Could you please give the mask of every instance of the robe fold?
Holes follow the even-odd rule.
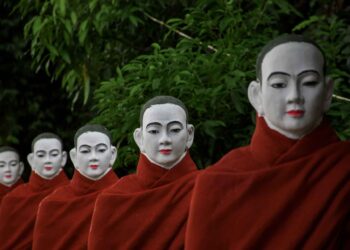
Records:
[[[38,207],[40,202],[55,189],[60,186],[68,184],[68,180],[64,172],[62,170],[59,175],[50,180],[44,179],[34,172],[32,172],[28,183],[21,185],[4,197],[0,210],[0,249],[3,250],[31,249],[32,247],[33,231]]]
[[[95,181],[87,178],[80,174],[79,171],[75,171],[74,175],[69,185],[64,186],[57,189],[40,203],[33,235],[33,250],[48,250],[63,249],[67,250],[80,249],[87,249],[88,234],[89,230],[94,206],[97,195],[104,189],[116,183],[118,178],[112,170],[100,179]]]
[[[97,199],[93,216],[89,238],[89,249],[93,250],[126,249],[148,249],[152,250],[165,249],[182,249],[184,245],[184,236],[190,200],[195,178],[198,172],[195,164],[188,153],[187,153],[183,160],[169,170],[160,167],[152,163],[141,153],[136,173],[122,178],[117,183],[100,194]]]
[[[20,185],[24,183],[22,179],[19,179],[18,181],[11,186],[6,186],[2,184],[0,184],[0,204],[1,206],[1,202],[5,195],[12,191],[13,190]]]
[[[204,171],[197,179],[193,193],[186,235],[185,249],[195,250],[200,249],[269,249],[273,250],[304,249],[308,250],[341,249],[349,237],[346,233],[346,229],[349,217],[350,205],[350,143],[340,141],[326,120],[312,132],[299,140],[291,140],[272,130],[267,126],[263,118],[258,118],[257,126],[249,146],[236,149],[229,152],[218,163]]]

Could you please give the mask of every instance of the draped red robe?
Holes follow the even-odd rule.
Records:
[[[32,243],[33,230],[36,218],[38,207],[41,200],[51,193],[56,188],[63,185],[68,184],[68,180],[63,170],[60,174],[51,180],[47,180],[32,172],[28,183],[21,185],[4,197],[0,210],[0,249],[3,250],[31,249]]]
[[[186,249],[270,249],[274,250],[301,249],[319,250],[324,249],[341,249],[344,238],[349,238],[345,231],[350,209],[350,142],[340,142],[336,135],[327,122],[325,121],[310,134],[298,140],[291,140],[268,128],[263,118],[259,118],[257,126],[250,145],[231,151],[217,163],[198,176],[192,200],[186,236]]]
[[[1,202],[5,195],[12,191],[13,190],[20,185],[23,184],[23,181],[24,180],[20,179],[18,181],[11,186],[7,186],[0,184],[0,204],[1,206]]]
[[[67,249],[71,250],[78,249],[87,249],[88,232],[90,227],[91,219],[95,202],[97,196],[102,190],[116,182],[118,178],[113,171],[109,171],[104,177],[96,181],[88,179],[82,175],[76,170],[69,185],[64,186],[57,189],[43,200],[40,204],[34,231],[33,240],[33,250],[44,250]]]
[[[93,250],[110,249],[133,249],[137,250],[141,249],[145,250],[170,249],[183,249],[185,228],[188,215],[189,204],[194,183],[195,178],[198,172],[188,152],[183,160],[177,165],[171,169],[167,170],[151,163],[142,153],[137,167],[137,173],[124,177],[120,181],[110,188],[101,193],[96,202],[89,238],[89,249]]]

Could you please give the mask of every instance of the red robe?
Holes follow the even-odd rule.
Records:
[[[197,173],[196,166],[188,153],[178,165],[169,170],[167,170],[151,163],[142,153],[137,167],[137,173],[124,177],[120,181],[110,188],[104,191],[98,198],[96,202],[89,238],[89,249],[93,250],[110,249],[146,250],[169,249],[183,249],[185,228],[188,215],[189,204],[194,183]]]
[[[23,180],[21,179],[18,180],[18,181],[11,186],[10,187],[0,184],[0,204],[1,206],[1,202],[5,195],[12,191],[13,190],[20,185],[23,184]]]
[[[268,128],[263,118],[259,118],[257,126],[250,145],[231,151],[212,167],[203,172],[198,178],[194,190],[186,235],[186,249],[270,249],[274,250],[301,249],[317,250],[322,249],[339,249],[349,235],[345,235],[346,221],[349,216],[350,206],[350,143],[340,141],[326,120],[310,134],[299,140],[291,140]]]
[[[28,183],[21,185],[10,193],[4,197],[0,210],[0,249],[3,250],[31,249],[32,243],[33,230],[36,218],[38,207],[41,200],[51,193],[56,188],[63,185],[68,184],[68,180],[63,171],[52,180],[47,180],[42,178],[33,172],[32,172]]]
[[[64,186],[57,189],[40,203],[40,207],[38,211],[33,238],[33,250],[78,249],[87,249],[88,232],[90,227],[91,219],[95,202],[97,196],[102,190],[116,182],[118,178],[112,170],[99,180],[95,181],[86,178],[76,170],[73,177],[69,185]]]

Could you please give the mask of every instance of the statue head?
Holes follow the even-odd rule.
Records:
[[[256,72],[257,70],[257,80],[250,83],[248,90],[248,94],[249,100],[257,112],[259,116],[263,117],[270,128],[278,132],[291,139],[299,139],[310,132],[319,125],[322,120],[324,114],[329,108],[331,101],[333,90],[333,85],[331,80],[325,77],[326,60],[323,52],[317,44],[311,40],[303,36],[297,35],[283,35],[269,42],[261,51],[257,59]]]
[[[170,96],[156,96],[148,101],[142,106],[140,114],[140,127],[134,131],[134,139],[142,153],[152,162],[164,168],[169,169],[173,167],[185,156],[186,150],[190,148],[193,142],[194,136],[194,126],[188,123],[188,113],[184,104],[177,98]]]
[[[93,180],[97,180],[101,178],[111,170],[117,156],[117,152],[116,148],[111,143],[111,136],[108,130],[104,126],[96,124],[88,124],[78,129],[74,137],[74,148],[70,150],[70,157],[76,169],[84,176],[89,179]]]
[[[67,153],[63,149],[63,144],[61,139],[58,135],[49,132],[45,132],[40,134],[33,139],[31,147],[32,152],[26,157],[33,171],[41,177],[45,179],[52,179],[59,174],[62,169],[65,165],[67,160]]]
[[[24,164],[20,160],[19,154],[17,150],[11,147],[7,146],[3,146],[1,147],[0,148],[0,183],[4,185],[9,187],[15,184],[21,176],[23,172],[24,168]]]

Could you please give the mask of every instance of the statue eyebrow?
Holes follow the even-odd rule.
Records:
[[[99,143],[99,144],[91,146],[86,144],[83,144],[79,146],[79,150],[80,149],[84,147],[86,147],[90,149],[96,147],[98,147],[103,146],[108,147],[108,145],[104,143]]]
[[[177,121],[172,121],[168,123],[168,126],[175,125],[180,125],[183,129],[183,124],[181,122]]]
[[[82,147],[86,147],[90,148],[92,147],[86,144],[82,144],[84,145],[80,145],[79,148],[80,150]]]
[[[301,72],[298,74],[298,77],[304,74],[309,73],[313,73],[317,75],[318,76],[320,76],[318,71],[314,70],[305,70]]]
[[[271,79],[269,78],[271,78],[276,75],[284,75],[290,77],[290,74],[284,72],[280,72],[276,71],[278,72],[273,72],[268,76],[267,81]]]
[[[153,125],[162,126],[162,124],[157,122],[152,122],[148,124],[147,123],[146,128],[148,128],[148,127]]]

